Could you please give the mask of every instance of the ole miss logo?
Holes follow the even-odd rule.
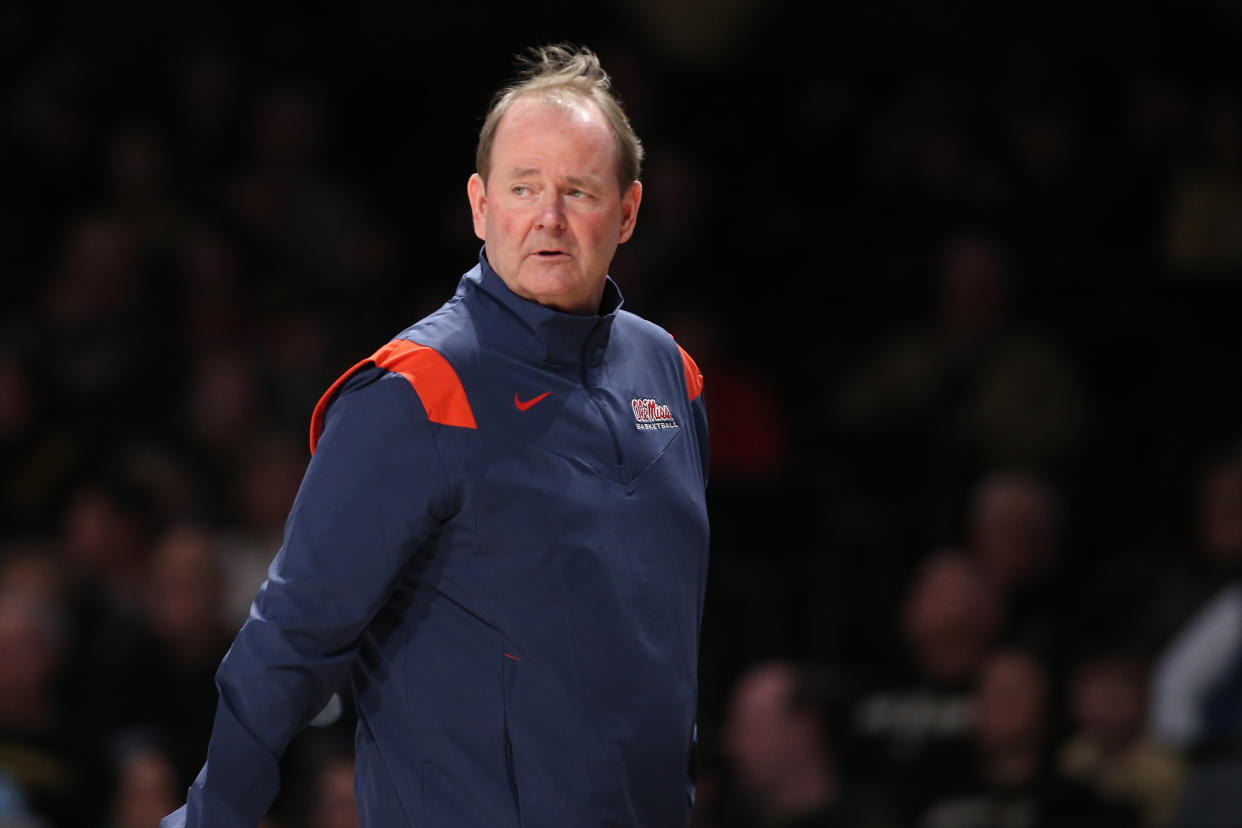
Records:
[[[679,428],[678,424],[672,415],[669,406],[662,404],[655,399],[632,399],[631,403],[637,430],[653,430]]]

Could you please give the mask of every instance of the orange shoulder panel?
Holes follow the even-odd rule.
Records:
[[[312,415],[310,434],[310,446],[312,455],[323,429],[327,408],[333,397],[343,384],[360,369],[373,364],[388,371],[401,374],[412,386],[422,402],[430,421],[440,424],[475,429],[477,425],[459,377],[446,359],[433,348],[405,340],[393,340],[379,349],[371,356],[353,366],[332,384],[318,402]]]
[[[679,345],[678,346],[682,358],[688,392],[689,401],[695,400],[702,393],[703,385],[703,376],[693,358]]]

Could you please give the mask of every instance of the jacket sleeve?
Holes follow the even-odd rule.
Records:
[[[690,404],[695,428],[695,432],[698,443],[703,482],[705,489],[709,478],[710,462],[710,443],[706,407],[703,396],[701,392]]]
[[[186,805],[160,822],[163,828],[255,828],[272,803],[279,786],[279,759],[290,740],[317,714],[346,676],[368,623],[387,600],[395,579],[421,546],[453,512],[452,496],[435,446],[435,426],[428,422],[417,393],[401,376],[370,367],[349,379],[330,407],[321,436],[286,523],[284,540],[254,601],[249,616],[215,675],[219,698],[206,762],[189,790]]]
[[[677,345],[683,369],[685,383],[699,451],[703,484],[706,488],[709,474],[710,446],[706,404],[703,395],[704,377],[691,355],[681,346]]]

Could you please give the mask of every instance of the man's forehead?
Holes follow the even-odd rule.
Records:
[[[530,92],[519,96],[512,101],[502,119],[519,118],[555,116],[583,124],[595,123],[610,129],[606,116],[597,104],[589,98],[573,90],[567,89],[552,89]]]
[[[496,143],[500,144],[534,134],[541,135],[557,132],[572,135],[576,140],[611,145],[615,144],[611,125],[604,114],[595,103],[572,93],[550,93],[524,95],[513,102],[502,117],[497,127]]]

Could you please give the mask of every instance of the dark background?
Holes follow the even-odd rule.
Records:
[[[1029,595],[1008,598],[1004,613],[1038,618],[1034,636],[1009,623],[993,642],[1034,650],[1059,695],[1074,663],[1092,651],[1126,651],[1147,666],[1194,612],[1237,573],[1242,550],[1203,553],[1204,475],[1237,454],[1242,431],[1242,118],[1238,67],[1242,6],[1236,2],[973,4],[731,2],[344,4],[119,5],[15,2],[0,7],[0,587],[23,600],[0,647],[0,768],[50,825],[138,825],[185,788],[202,758],[214,702],[211,675],[270,559],[307,456],[304,435],[313,403],[338,374],[448,297],[477,254],[464,190],[490,94],[511,77],[515,52],[563,39],[596,49],[648,151],[639,229],[613,262],[628,308],[670,329],[702,367],[713,433],[713,563],[703,635],[701,715],[706,792],[725,803],[731,784],[723,729],[731,686],[749,664],[775,656],[827,668],[839,707],[907,664],[899,610],[913,573],[936,549],[972,549],[971,495],[994,472],[1022,474],[1057,508],[1050,558]],[[312,824],[297,798],[349,731],[348,703],[341,718],[295,744],[273,825]],[[1242,496],[1224,484],[1225,511],[1242,521]]]

